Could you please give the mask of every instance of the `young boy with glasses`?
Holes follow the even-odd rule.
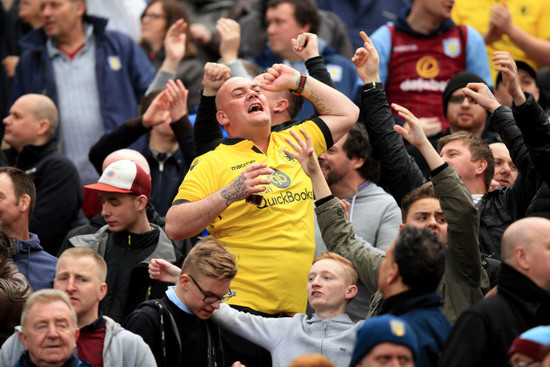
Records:
[[[223,366],[223,351],[218,327],[210,320],[211,315],[223,303],[237,294],[229,288],[237,270],[234,256],[211,236],[201,239],[185,258],[176,285],[169,288],[163,298],[144,302],[129,316],[125,323],[127,329],[141,336],[151,348],[158,366],[181,366],[183,362],[190,366]]]

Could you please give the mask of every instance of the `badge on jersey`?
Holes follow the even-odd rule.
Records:
[[[461,49],[459,40],[460,39],[452,37],[454,38],[445,39],[443,40],[444,52],[446,55],[453,58],[458,56],[461,52]]]
[[[117,56],[108,56],[107,58],[110,68],[114,71],[119,71],[121,68],[121,62],[119,57]]]
[[[332,64],[327,64],[326,66],[329,73],[332,79],[335,83],[338,82],[342,81],[343,73],[342,67],[338,65]]]

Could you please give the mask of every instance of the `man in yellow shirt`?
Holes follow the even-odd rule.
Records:
[[[504,1],[494,0],[456,0],[452,12],[452,18],[458,24],[467,24],[473,27],[483,35],[487,46],[488,58],[492,58],[494,51],[508,51],[514,60],[519,60],[527,62],[536,70],[550,64],[550,29],[547,25],[547,21],[550,17],[550,0],[508,0]],[[497,74],[493,65],[491,69],[493,81]]]

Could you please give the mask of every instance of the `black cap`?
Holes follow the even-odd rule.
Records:
[[[535,81],[536,83],[536,78],[537,74],[535,70],[527,63],[523,61],[519,60],[515,60],[516,65],[518,70],[523,70],[527,72]],[[501,83],[502,79],[502,73],[499,71],[497,75],[495,85],[495,89],[499,87],[497,86]]]
[[[469,83],[484,83],[486,84],[484,80],[476,74],[470,72],[464,71],[456,74],[448,83],[443,93],[443,102],[444,116],[446,116],[447,106],[452,94],[458,89],[464,88]]]

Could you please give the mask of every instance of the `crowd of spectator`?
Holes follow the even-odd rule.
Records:
[[[0,0],[0,253],[0,367],[179,366],[231,367],[522,366],[550,366],[550,35],[545,22],[550,16],[547,0],[508,0],[504,2],[452,0]]]

